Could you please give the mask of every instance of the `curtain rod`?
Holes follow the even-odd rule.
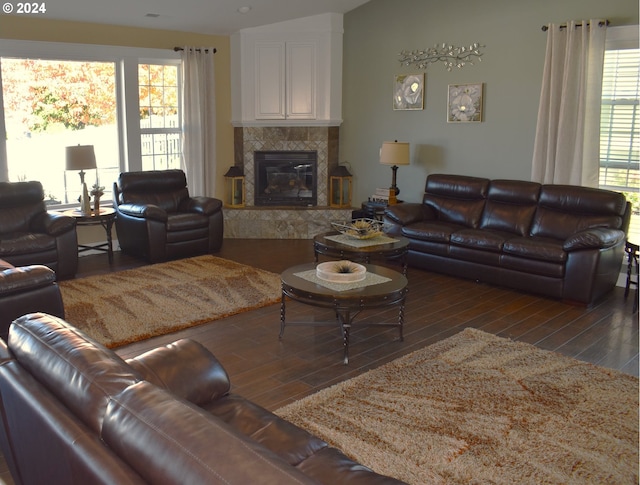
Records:
[[[174,47],[173,49],[175,52],[182,51],[185,49],[181,47]],[[194,49],[196,52],[201,52],[203,49],[197,48]],[[216,48],[213,48],[213,52],[214,54],[218,51],[217,50]],[[205,53],[209,51],[209,49],[204,49]]]
[[[600,21],[598,24],[599,28],[606,25],[607,27],[610,23],[610,21],[608,20],[603,20],[605,21]],[[545,32],[549,29],[548,25],[542,25],[541,30]],[[560,24],[560,29],[567,28],[566,24],[562,24],[561,26]],[[580,27],[583,25],[581,24],[576,24],[576,27]],[[587,23],[587,27],[591,24]]]

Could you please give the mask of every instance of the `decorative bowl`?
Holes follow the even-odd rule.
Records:
[[[364,280],[366,276],[366,269],[363,265],[346,260],[340,261],[329,261],[318,264],[316,268],[316,274],[319,279],[326,281],[337,283],[350,283]]]
[[[332,226],[340,233],[349,237],[357,239],[368,239],[383,235],[384,222],[373,219],[355,219],[348,222],[331,222]]]

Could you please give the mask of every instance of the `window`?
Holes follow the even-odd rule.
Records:
[[[118,173],[118,142],[115,79],[115,64],[111,62],[96,62],[1,58],[3,97],[5,112],[8,178],[12,181],[29,180],[39,180],[44,185],[47,202],[52,205],[73,203],[78,200],[81,185],[78,174],[65,171],[65,147],[73,145],[93,145],[97,155],[98,172],[102,179],[111,178]],[[93,184],[93,174],[88,174],[87,181],[89,186]]]
[[[142,170],[180,169],[181,151],[181,130],[180,115],[178,103],[178,67],[169,65],[140,64],[138,68],[139,78],[138,82],[140,103],[140,128],[142,139]]]
[[[602,97],[600,139],[600,187],[623,192],[634,207],[629,234],[630,239],[638,242],[640,234],[640,160],[640,53],[637,41],[630,38],[623,30],[609,29],[613,34],[605,52]],[[634,30],[637,39],[637,26]]]
[[[85,179],[89,188],[95,183],[104,187],[105,199],[110,199],[112,185],[121,171],[179,168],[181,157],[181,125],[179,99],[179,54],[164,50],[0,40],[0,106],[4,107],[4,124],[0,121],[0,134],[6,140],[6,155],[0,150],[0,173],[5,172],[9,181],[38,180],[42,182],[49,205],[76,206],[80,190],[80,180],[77,172],[65,172],[65,147],[78,144],[95,146],[97,170],[87,170]]]

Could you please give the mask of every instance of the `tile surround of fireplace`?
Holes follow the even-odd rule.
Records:
[[[328,207],[329,175],[332,169],[338,166],[339,128],[335,126],[314,126],[308,127],[297,126],[293,127],[234,127],[234,164],[242,168],[245,176],[245,207],[237,209],[224,208],[225,238],[309,239],[320,233],[331,229],[331,221],[350,219],[352,209],[332,209]],[[255,151],[317,151],[317,205],[313,207],[255,207],[255,182],[254,155]]]

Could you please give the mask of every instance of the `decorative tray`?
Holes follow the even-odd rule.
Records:
[[[345,222],[332,222],[332,227],[342,234],[357,239],[368,239],[383,235],[384,222],[373,219],[369,219],[363,218]]]

